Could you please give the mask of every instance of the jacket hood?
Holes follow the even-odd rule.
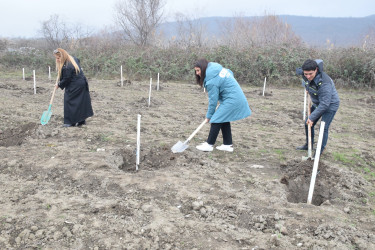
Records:
[[[206,70],[206,75],[204,81],[205,82],[206,82],[217,76],[223,68],[220,64],[212,62],[210,62]]]

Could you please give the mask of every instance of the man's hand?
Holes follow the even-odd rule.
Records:
[[[306,122],[306,124],[312,126],[313,124],[313,120],[312,122],[309,118]]]

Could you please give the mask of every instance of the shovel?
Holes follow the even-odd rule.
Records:
[[[315,160],[314,159],[312,156],[312,147],[311,130],[311,126],[312,125],[308,124],[308,156],[306,157],[302,157],[302,161],[305,161],[309,159],[311,160]],[[309,95],[308,97],[308,117],[310,116],[311,112],[311,100]]]
[[[56,89],[56,86],[54,86],[53,94],[52,95],[48,109],[49,110],[44,111],[41,117],[41,123],[42,125],[46,125],[50,119],[52,114],[51,108],[52,106],[52,104],[54,97]]]
[[[185,142],[178,141],[171,149],[173,153],[180,153],[182,152],[189,147],[188,143],[195,135],[206,123],[206,118],[199,126],[189,137]]]

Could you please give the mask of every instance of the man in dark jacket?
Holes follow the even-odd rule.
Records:
[[[323,61],[319,59],[315,60],[308,59],[303,63],[302,68],[298,68],[296,73],[303,76],[302,77],[304,81],[304,86],[312,101],[311,113],[309,117],[307,117],[305,125],[306,143],[302,146],[296,148],[299,150],[308,150],[308,124],[312,125],[311,130],[312,145],[314,142],[314,126],[321,117],[325,124],[323,138],[322,142],[321,153],[324,151],[328,140],[328,133],[329,127],[339,107],[340,102],[339,97],[332,79],[323,71]]]

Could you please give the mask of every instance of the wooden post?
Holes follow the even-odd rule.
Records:
[[[159,74],[158,72],[157,83],[157,91],[159,91]]]
[[[34,86],[34,94],[36,94],[36,81],[35,70],[33,70]]]
[[[136,171],[138,171],[138,167],[140,162],[140,128],[141,120],[141,116],[142,115],[138,114],[137,127],[137,141],[136,158]]]
[[[123,87],[123,68],[121,64],[121,87]]]
[[[150,107],[151,94],[152,86],[152,78],[150,78],[150,83],[149,96],[148,103],[148,107]]]
[[[265,76],[264,82],[263,93],[263,97],[265,93],[266,82],[266,78]]]

